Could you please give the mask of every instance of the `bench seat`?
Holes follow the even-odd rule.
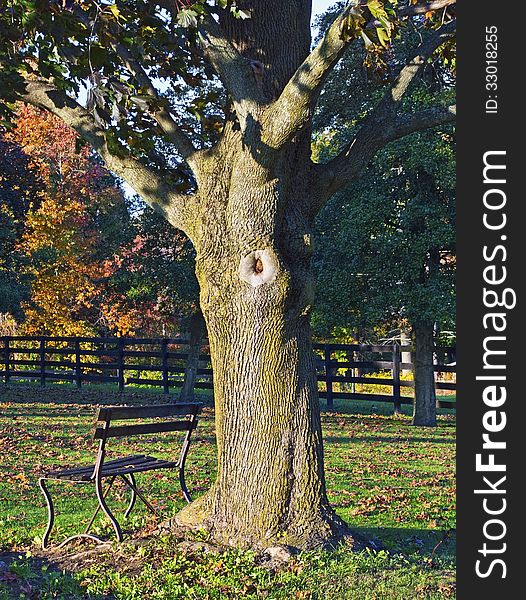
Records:
[[[103,462],[101,470],[101,477],[107,477],[167,468],[174,468],[178,466],[178,462],[169,461],[145,455],[134,455]],[[51,479],[58,479],[76,481],[90,481],[95,479],[94,465],[89,466],[66,469],[58,471],[52,471],[46,474],[46,478]]]

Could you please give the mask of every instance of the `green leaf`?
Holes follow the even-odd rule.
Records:
[[[191,9],[184,9],[179,12],[177,16],[177,21],[182,27],[189,28],[197,28],[198,22],[197,24],[197,19],[198,13]]]
[[[380,15],[386,15],[385,10],[383,4],[380,0],[368,0],[367,2],[367,6],[369,10],[374,17],[379,18]]]
[[[391,37],[389,32],[382,28],[377,28],[376,32],[377,32],[378,39],[380,43],[384,48],[389,46],[390,39]]]

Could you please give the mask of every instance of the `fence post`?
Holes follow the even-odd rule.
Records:
[[[200,311],[193,313],[188,322],[188,334],[189,332],[188,350],[183,382],[179,395],[178,402],[195,402],[195,389],[199,367],[199,362],[201,351],[202,340],[205,329],[204,319]]]
[[[45,356],[45,338],[41,336],[40,341],[40,348],[39,352],[40,366],[40,386],[45,388],[46,382],[46,374],[45,369],[46,365]]]
[[[402,414],[401,399],[400,367],[401,359],[401,352],[399,344],[394,344],[393,348],[392,357],[393,388],[393,392],[394,414]]]
[[[326,344],[325,347],[324,357],[325,361],[326,388],[326,395],[327,409],[333,409],[334,404],[333,397],[333,386],[331,364],[331,352],[330,345]]]
[[[125,343],[123,338],[119,337],[117,340],[117,344],[118,348],[117,357],[118,382],[118,386],[119,392],[123,392],[125,383],[124,374],[124,349]]]
[[[8,384],[10,380],[10,349],[9,338],[7,335],[4,339],[4,343],[5,365],[5,383]]]
[[[162,378],[163,390],[164,394],[169,394],[168,368],[168,358],[167,354],[168,348],[168,341],[165,337],[161,341],[162,366]]]
[[[351,392],[353,395],[356,391],[356,383],[354,380],[357,374],[355,369],[354,364],[357,360],[357,353],[353,350],[349,350],[351,351],[347,351],[347,358],[348,362],[352,363],[354,365],[350,368],[351,388]]]
[[[80,340],[76,337],[74,342],[75,352],[75,381],[77,389],[80,389],[82,384],[82,377],[80,349]]]

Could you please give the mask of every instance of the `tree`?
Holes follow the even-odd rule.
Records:
[[[389,331],[406,323],[412,328],[415,348],[415,399],[413,421],[415,425],[436,426],[436,406],[434,372],[434,323],[451,328],[455,313],[455,243],[454,164],[451,134],[427,132],[412,135],[380,152],[359,181],[333,198],[321,212],[318,225],[320,242],[315,267],[318,274],[318,285],[324,292],[316,312],[318,326],[330,331],[336,327],[349,327],[369,331],[381,324]],[[327,236],[326,223],[332,228]]]
[[[31,279],[29,297],[22,304],[24,316],[21,332],[32,335],[95,335],[102,330],[101,322],[109,322],[109,329],[123,333],[128,332],[129,324],[121,310],[104,298],[104,261],[119,249],[127,228],[128,215],[122,194],[115,184],[114,178],[92,158],[88,147],[79,147],[77,133],[62,121],[48,112],[29,106],[20,106],[14,128],[7,136],[14,147],[23,149],[30,171],[42,183],[38,201],[25,212],[23,232],[15,248],[26,259],[19,271]],[[114,222],[118,222],[118,232],[114,231]]]
[[[198,1],[191,6],[183,0],[117,0],[114,4],[77,1],[10,0],[0,18],[3,34],[0,43],[1,86],[6,103],[17,98],[49,110],[76,129],[116,174],[125,180],[175,227],[185,232],[194,244],[201,308],[207,324],[213,371],[219,470],[213,488],[178,514],[180,524],[209,528],[215,538],[232,545],[270,545],[278,541],[300,547],[312,547],[341,536],[346,527],[328,505],[324,479],[322,440],[315,366],[309,327],[314,285],[311,266],[313,218],[331,195],[357,178],[379,148],[407,134],[453,120],[454,107],[438,106],[408,114],[400,110],[401,101],[431,55],[454,36],[453,0],[441,0],[415,5],[405,2],[355,1],[345,6],[318,45],[310,52],[310,1]],[[363,117],[355,138],[328,164],[316,164],[310,159],[312,114],[325,80],[351,43],[361,39],[369,47],[388,46],[391,35],[409,22],[422,29],[422,44],[409,55],[376,107]],[[188,134],[178,116],[182,108],[171,104],[157,81],[169,87],[186,84],[197,115],[208,88],[203,81],[218,77],[226,94],[218,141]],[[176,147],[184,163],[166,164],[155,142],[156,135]],[[86,109],[72,97],[87,80],[90,86]],[[440,15],[424,26],[422,14],[440,9]]]
[[[395,142],[379,152],[359,180],[333,197],[318,216],[316,230],[319,241],[314,263],[320,292],[315,314],[316,328],[326,336],[336,330],[360,332],[387,331],[409,325],[413,331],[415,350],[415,384],[414,425],[436,426],[436,404],[434,378],[434,324],[451,326],[454,322],[455,302],[454,268],[455,264],[455,176],[454,141],[451,125],[446,124],[436,130],[416,133]],[[357,111],[375,104],[382,81],[411,44],[416,42],[411,34],[394,42],[390,57],[372,75],[359,68],[362,58],[357,51],[348,51],[340,63],[338,72],[329,78],[315,114],[315,151],[327,161],[337,147],[353,137],[356,126],[353,117]],[[453,93],[449,57],[437,56],[424,70],[421,81],[405,96],[404,110],[424,109]],[[349,103],[344,92],[345,82],[351,81],[354,88],[360,88],[360,97]]]
[[[26,216],[30,208],[37,208],[40,202],[41,182],[36,174],[32,171],[29,157],[15,144],[6,137],[6,132],[0,130],[0,313],[8,313],[14,317],[21,318],[21,304],[27,298],[30,282],[24,274],[25,261],[23,255],[18,249],[18,245],[23,234]]]

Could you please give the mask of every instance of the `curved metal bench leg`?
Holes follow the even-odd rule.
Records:
[[[183,444],[181,450],[178,467],[179,476],[179,480],[182,492],[185,499],[187,503],[191,503],[192,501],[185,482],[184,469],[187,455],[190,445],[190,440],[191,434],[193,430],[197,425],[197,415],[193,414],[191,418],[191,425],[185,436]]]
[[[95,482],[97,496],[100,505],[102,509],[111,522],[116,534],[118,540],[120,543],[123,539],[123,534],[120,526],[108,506],[105,500],[105,495],[102,489],[102,481],[100,477],[96,477]],[[115,477],[113,477],[110,482],[110,488],[113,483]]]
[[[94,541],[99,544],[105,544],[109,543],[109,542],[98,537],[90,534],[82,533],[83,534],[78,534],[71,536],[59,544],[56,548],[59,549],[63,547],[70,542],[77,539],[88,539]]]
[[[183,464],[179,469],[179,480],[182,492],[184,497],[187,502],[187,503],[191,503],[192,501],[185,482],[184,471],[184,462]]]
[[[137,498],[136,481],[132,472],[128,476],[131,482],[131,485],[128,484],[131,490],[131,498],[130,503],[125,513],[125,518],[127,518],[133,509]],[[124,475],[122,479],[127,479]]]
[[[49,491],[46,486],[45,482],[45,478],[40,478],[38,481],[39,486],[41,489],[45,497],[48,510],[48,522],[47,527],[42,539],[42,549],[46,549],[48,546],[48,542],[51,531],[54,523],[54,519],[55,515],[53,502]]]

